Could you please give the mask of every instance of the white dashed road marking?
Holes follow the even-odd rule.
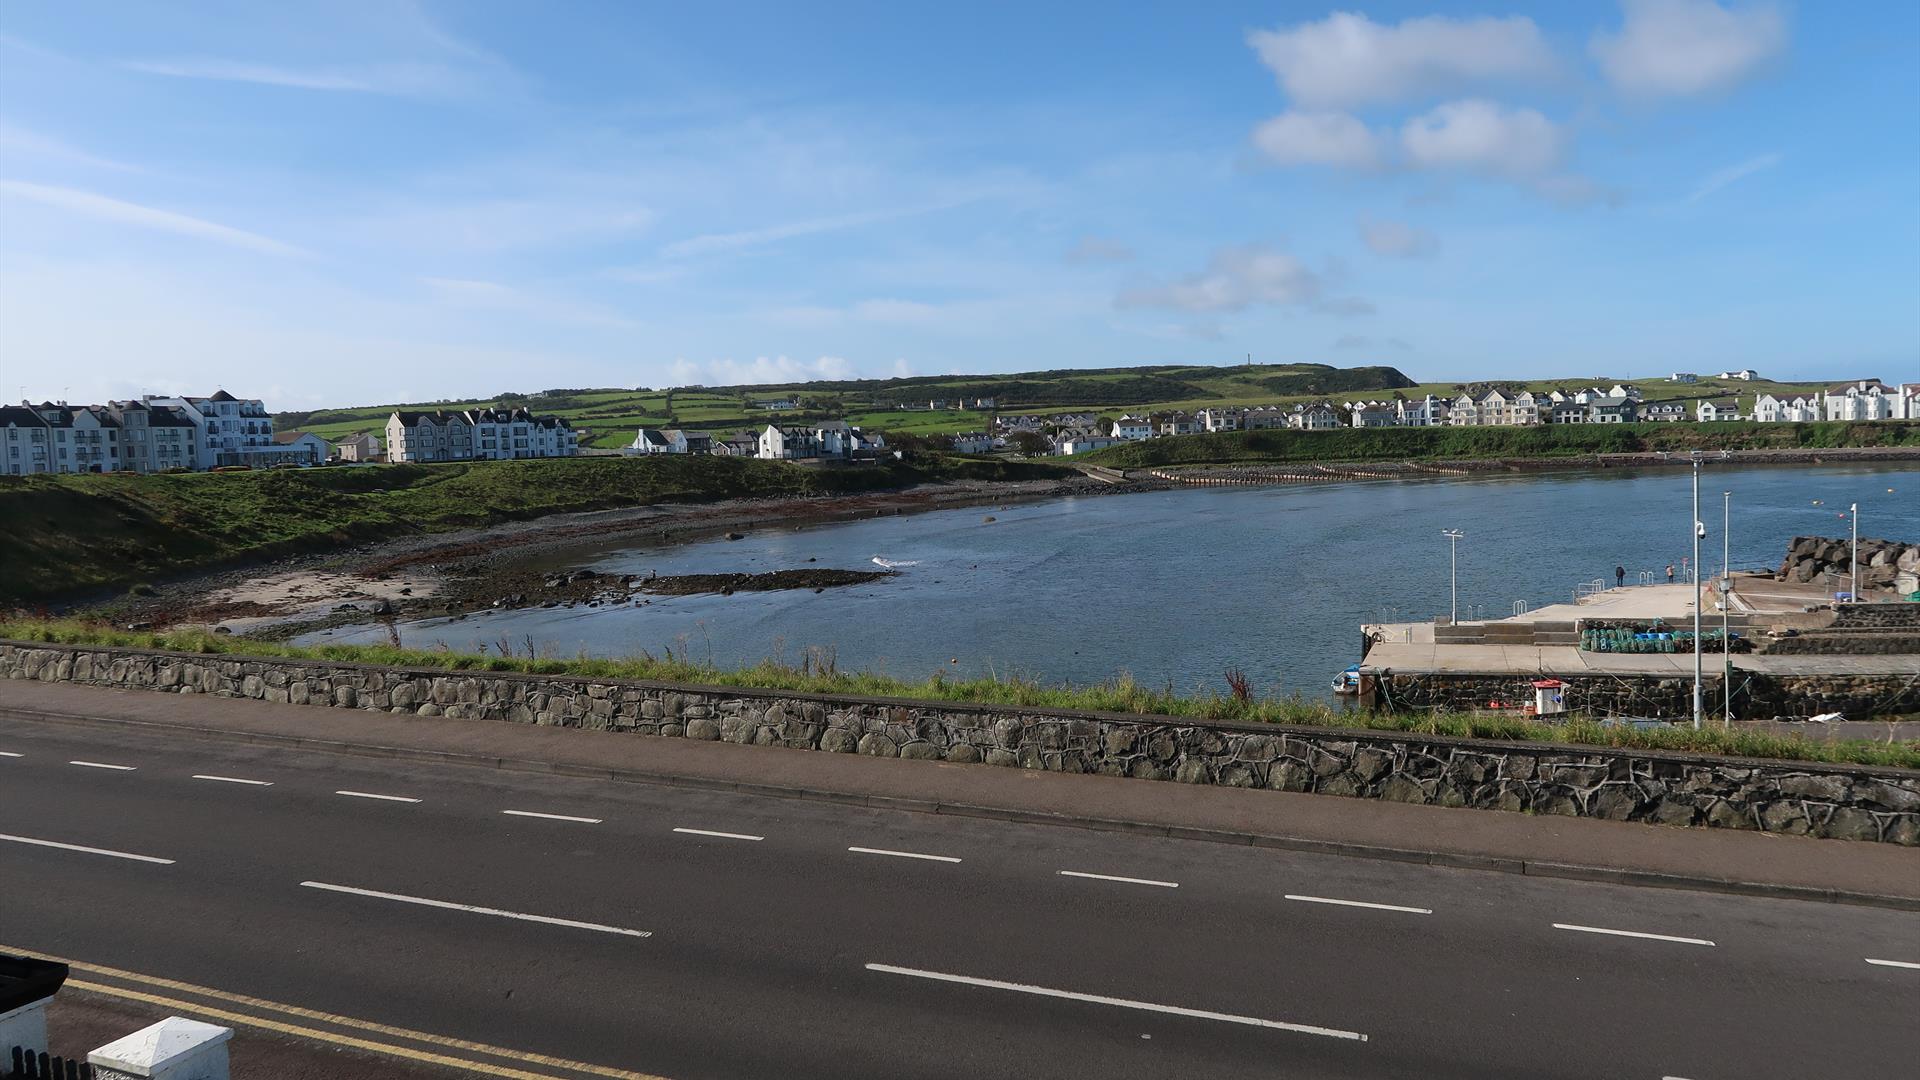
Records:
[[[486,907],[358,888],[315,881],[302,881],[300,886],[320,890],[503,918],[641,938],[650,937],[651,932],[541,915],[514,912]]]
[[[272,786],[272,782],[214,775],[194,774],[192,778],[197,780],[212,781],[254,786]]]
[[[936,855],[859,847],[848,847],[849,852],[870,854],[949,863],[961,863],[961,858]]]
[[[1187,1008],[1041,987],[1032,985],[913,969],[869,962],[864,967],[870,971],[1083,1002],[1192,1018],[1211,1020],[1362,1042],[1368,1041],[1368,1036],[1358,1032]]]
[[[1062,870],[1057,872],[1061,876],[1170,888],[1178,888],[1178,883],[1174,882],[1145,879],[1066,870]]]
[[[1331,898],[1292,894],[1286,894],[1285,899],[1295,901],[1418,914],[1432,914],[1431,909]]]
[[[11,758],[20,758],[24,756],[23,754],[11,752],[0,751],[0,757]]]
[[[516,810],[502,810],[503,815],[569,822],[595,824],[601,823],[603,819]]]
[[[1557,929],[1607,935],[1707,946],[1714,946],[1714,942],[1709,940],[1694,938],[1570,924],[1554,923],[1553,927]]]
[[[172,865],[174,860],[112,850],[6,834],[0,834],[0,841],[5,841],[37,846],[161,865]]]
[[[1911,969],[1920,969],[1920,963],[1885,959],[1865,958],[1866,962],[1873,965]]]
[[[687,828],[673,828],[673,832],[677,833],[710,837],[751,841],[762,841],[764,837],[755,835]]]
[[[136,771],[136,767],[123,765],[102,763],[80,760],[74,760],[67,763],[76,766],[117,771]]]
[[[418,803],[422,801],[418,798],[344,790],[340,790],[333,792],[337,795],[377,800],[411,803]]]

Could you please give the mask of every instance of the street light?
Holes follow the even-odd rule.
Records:
[[[1850,569],[1850,601],[1859,603],[1858,574],[1858,507],[1857,502],[1850,505],[1851,525]]]
[[[1457,624],[1458,618],[1457,570],[1457,549],[1458,541],[1464,537],[1464,532],[1456,529],[1444,529],[1441,533],[1451,541],[1451,609],[1450,622]]]
[[[1692,460],[1693,552],[1691,569],[1694,588],[1693,629],[1694,681],[1692,699],[1692,713],[1693,727],[1697,730],[1702,727],[1703,705],[1702,691],[1701,606],[1701,584],[1699,572],[1700,542],[1706,531],[1699,512],[1699,481],[1700,459],[1697,451],[1690,455]]]

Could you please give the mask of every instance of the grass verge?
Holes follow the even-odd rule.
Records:
[[[77,620],[0,620],[0,640],[162,649],[213,655],[272,657],[467,671],[634,679],[868,697],[891,697],[989,705],[1096,711],[1149,716],[1353,728],[1516,741],[1722,754],[1769,759],[1920,768],[1920,745],[1852,740],[1823,741],[1741,730],[1619,727],[1578,720],[1553,726],[1521,718],[1448,713],[1396,714],[1347,710],[1301,699],[1177,693],[1145,687],[1124,676],[1090,687],[1048,687],[1022,678],[960,679],[935,675],[918,683],[870,673],[845,673],[811,655],[795,665],[768,660],[750,668],[724,669],[680,658],[560,659],[475,654],[374,645],[295,646],[195,631],[162,633],[128,632]]]

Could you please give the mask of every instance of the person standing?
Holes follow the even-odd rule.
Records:
[[[1616,578],[1616,587],[1624,587],[1625,570],[1623,566],[1617,565],[1615,570]]]
[[[1671,585],[1674,581],[1675,575],[1675,566],[1670,562],[1665,569],[1667,582]]]

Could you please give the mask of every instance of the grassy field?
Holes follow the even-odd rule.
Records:
[[[1720,753],[1758,758],[1827,761],[1920,769],[1920,744],[1817,740],[1736,730],[1616,727],[1582,720],[1551,726],[1524,719],[1467,714],[1392,714],[1337,710],[1321,702],[1218,694],[1181,695],[1144,687],[1123,676],[1100,685],[1074,688],[1050,687],[1018,678],[962,680],[935,675],[921,682],[767,661],[750,668],[722,669],[674,658],[564,659],[478,655],[377,646],[335,645],[300,647],[196,631],[162,634],[127,632],[73,620],[0,620],[0,638],[19,641],[157,648],[215,655],[287,657],[462,671],[494,671],[636,679],[851,695],[1111,712],[1126,714],[1374,729],[1507,740]]]
[[[1204,464],[1346,462],[1401,460],[1450,460],[1564,456],[1665,451],[1760,449],[1825,449],[1845,447],[1920,446],[1920,422],[1886,421],[1867,423],[1760,424],[1748,422],[1548,425],[1518,427],[1346,428],[1327,431],[1266,430],[1182,436],[1113,446],[1074,459],[1118,468],[1140,468]]]
[[[336,548],[356,542],[579,511],[673,502],[701,503],[735,497],[799,496],[897,488],[919,482],[958,479],[1031,479],[1074,474],[1063,466],[929,456],[867,468],[816,469],[785,463],[721,457],[664,455],[642,458],[588,458],[161,475],[72,475],[0,476],[0,601],[36,601],[89,588],[118,587],[219,564]]]

